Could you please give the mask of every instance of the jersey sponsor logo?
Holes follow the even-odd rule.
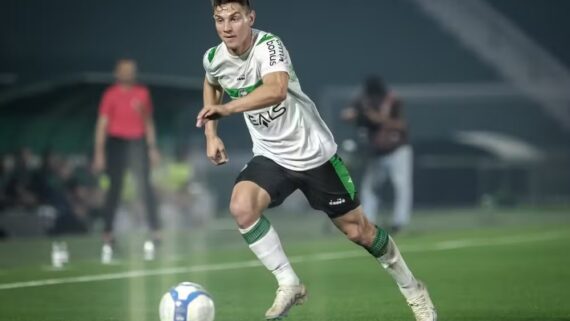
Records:
[[[263,126],[268,127],[272,122],[285,114],[287,109],[284,105],[280,104],[271,108],[270,110],[254,114],[248,114],[247,116],[250,122],[255,126]]]
[[[267,42],[266,43],[269,51],[270,65],[270,66],[274,66],[277,62],[277,61],[282,62],[284,61],[284,52],[283,47],[280,41],[276,40],[271,40]]]
[[[331,206],[335,206],[340,205],[346,203],[346,199],[342,198],[339,198],[335,200],[330,200],[328,204]]]

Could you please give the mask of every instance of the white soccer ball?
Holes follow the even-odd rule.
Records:
[[[172,288],[162,297],[159,308],[160,321],[213,321],[215,316],[215,309],[213,300],[207,291],[201,286],[197,284],[189,282],[184,282]]]

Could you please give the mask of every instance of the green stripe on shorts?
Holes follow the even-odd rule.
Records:
[[[348,170],[341,159],[338,155],[335,155],[329,160],[336,172],[338,176],[346,190],[349,194],[352,200],[354,200],[356,189],[353,181],[350,175]]]

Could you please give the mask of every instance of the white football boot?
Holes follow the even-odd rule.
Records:
[[[305,286],[302,284],[298,285],[288,286],[280,286],[277,290],[276,297],[272,306],[266,312],[265,316],[267,320],[279,320],[284,317],[286,317],[289,310],[293,305],[301,305],[307,300],[308,296]]]
[[[436,310],[432,302],[426,287],[423,283],[418,281],[417,287],[406,299],[415,316],[416,321],[437,321],[437,315]]]

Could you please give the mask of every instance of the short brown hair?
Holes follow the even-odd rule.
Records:
[[[230,3],[237,3],[250,10],[252,9],[250,0],[212,0],[212,4],[213,8],[215,8],[222,5]]]

